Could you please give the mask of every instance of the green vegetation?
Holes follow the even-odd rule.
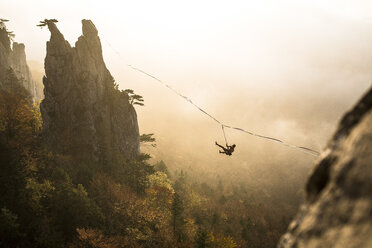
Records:
[[[127,89],[123,91],[128,94],[129,98],[129,101],[131,105],[137,105],[144,106],[143,102],[144,100],[142,96],[135,94],[133,90],[129,89]]]
[[[149,165],[150,154],[142,154],[136,160],[128,161],[118,155],[113,160],[101,162],[76,159],[71,155],[58,153],[50,147],[45,146],[40,132],[42,119],[37,104],[33,104],[29,96],[11,70],[9,70],[0,93],[0,247],[69,247],[73,248],[92,247],[100,248],[123,247],[274,247],[279,237],[284,231],[293,212],[288,207],[276,203],[273,198],[268,198],[273,202],[257,200],[263,193],[256,189],[250,189],[243,185],[227,183],[220,179],[217,183],[209,182],[201,182],[189,177],[185,171],[171,173],[163,161]],[[154,143],[153,134],[143,134],[140,141]],[[122,98],[135,93],[123,92],[117,94],[117,98]],[[113,91],[112,98],[115,102],[115,95]]]
[[[41,21],[40,22],[37,26],[41,28],[45,27],[46,26],[51,23],[56,23],[59,21],[55,19],[43,19],[45,20]]]
[[[151,143],[149,144],[153,147],[156,147],[156,143],[155,145],[156,140],[153,136],[154,134],[152,133],[150,134],[142,134],[140,137],[140,142],[143,143]]]
[[[0,42],[4,44],[5,47],[10,47],[10,41],[13,41],[15,37],[15,35],[13,31],[9,31],[7,28],[5,23],[9,21],[10,20],[0,18]]]

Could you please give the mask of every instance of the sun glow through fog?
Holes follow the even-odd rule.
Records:
[[[58,27],[72,46],[81,34],[81,19],[91,19],[97,27],[102,43],[105,61],[108,68],[122,88],[132,88],[144,97],[146,106],[137,109],[141,132],[155,132],[158,137],[160,152],[163,142],[177,142],[179,149],[192,150],[196,144],[199,150],[214,152],[210,145],[221,136],[219,128],[182,100],[152,80],[128,68],[127,63],[137,66],[155,75],[170,84],[226,123],[287,140],[293,143],[312,147],[319,150],[323,147],[340,115],[351,105],[370,84],[372,76],[371,20],[372,6],[371,1],[299,1],[289,0],[241,1],[49,1],[42,0],[29,1],[14,0],[0,3],[1,10],[6,10],[4,17],[11,20],[8,27],[16,32],[16,41],[25,42],[28,60],[44,61],[45,53],[45,43],[49,38],[49,32],[36,27],[37,22],[45,18],[55,18],[59,20]],[[294,154],[282,148],[230,132],[229,135],[249,148],[245,149],[249,154],[253,144],[256,150],[270,149],[287,154]]]

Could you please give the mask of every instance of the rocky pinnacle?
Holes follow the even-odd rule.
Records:
[[[121,154],[127,159],[132,159],[139,155],[139,134],[136,111],[129,102],[127,95],[115,88],[113,79],[103,60],[101,44],[97,29],[90,20],[82,20],[82,34],[72,48],[54,23],[47,24],[51,34],[50,40],[47,44],[47,54],[45,60],[45,76],[43,80],[45,98],[41,105],[41,109],[43,120],[43,135],[49,144],[60,152],[70,154],[83,160],[110,161],[115,154]]]

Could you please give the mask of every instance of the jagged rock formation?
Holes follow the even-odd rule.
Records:
[[[287,233],[282,237],[278,247],[343,247],[372,247],[372,110],[372,87],[353,109],[344,116],[334,136],[321,156],[306,185],[306,202],[302,205],[296,218],[290,225]]]
[[[33,99],[39,101],[42,97],[42,90],[38,86],[33,79],[26,61],[25,47],[24,44],[20,43],[13,42],[12,46],[5,27],[4,25],[0,30],[0,84],[4,78],[7,70],[11,68],[15,74],[17,78],[21,81],[26,90],[29,92]]]
[[[136,113],[134,107],[129,103],[129,99],[127,94],[118,90],[110,73],[106,67],[103,59],[101,45],[97,30],[91,20],[82,20],[82,27],[83,35],[79,37],[73,48],[69,44],[53,22],[47,23],[51,34],[50,40],[47,44],[47,53],[45,61],[44,93],[45,97],[41,104],[41,111],[43,119],[43,134],[47,142],[61,152],[71,154],[76,158],[84,160],[109,161],[113,158],[114,153],[122,154],[126,159],[132,159],[139,155],[139,133]]]

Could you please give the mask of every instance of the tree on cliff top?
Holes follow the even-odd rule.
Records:
[[[6,27],[5,22],[8,22],[9,20],[1,18],[0,19],[0,29],[6,31],[4,32],[5,36],[5,37],[9,38],[9,40],[13,41],[14,37],[15,37],[15,33],[14,35],[13,31],[9,31]]]
[[[41,23],[37,25],[38,27],[42,28],[50,24],[51,23],[56,23],[59,21],[55,19],[43,19],[45,20],[39,22]]]
[[[0,28],[5,28],[5,22],[8,22],[9,20],[1,18],[0,19]]]

